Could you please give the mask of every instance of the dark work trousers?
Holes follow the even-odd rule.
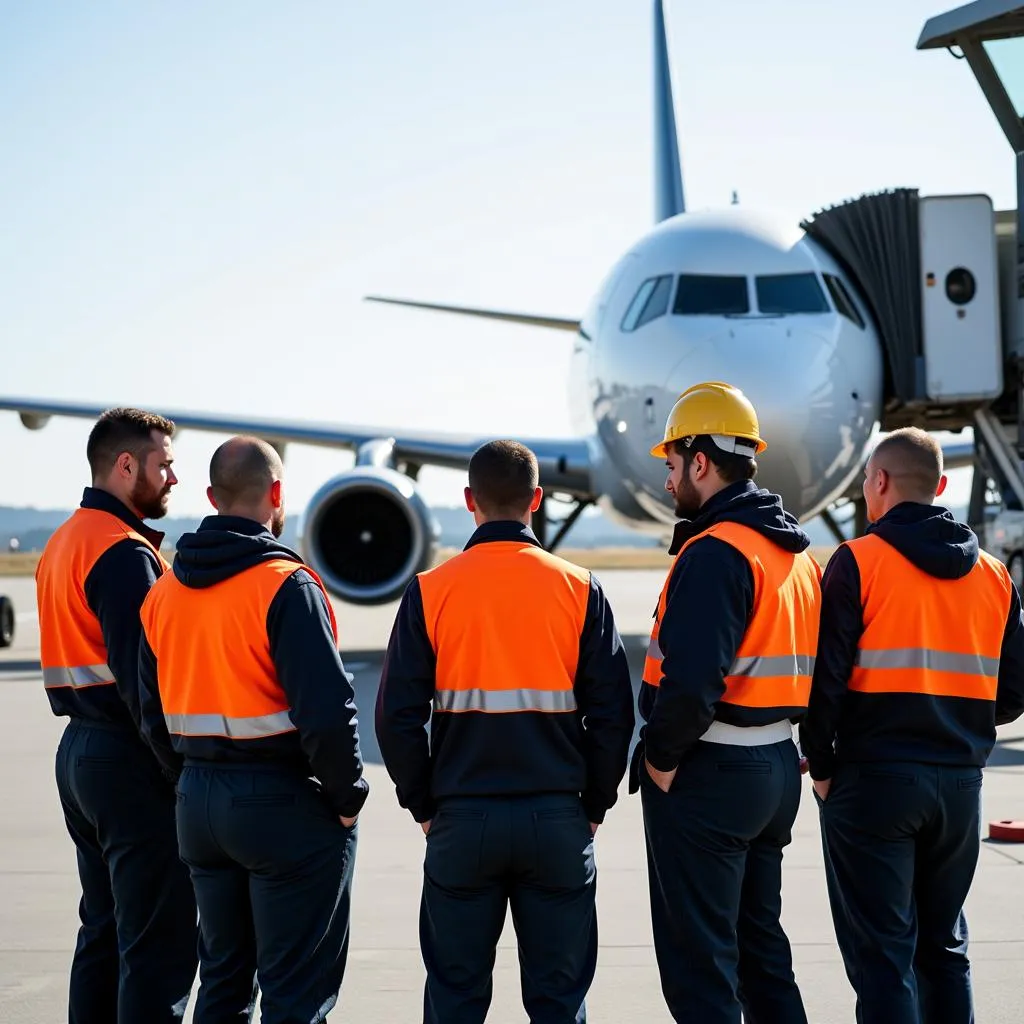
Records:
[[[592,829],[576,794],[540,794],[531,796],[446,798],[440,804],[427,835],[420,919],[420,943],[427,974],[424,997],[425,1024],[479,1024],[485,1020],[492,995],[492,974],[496,950],[509,903],[518,941],[523,1004],[531,1024],[582,1024],[586,1021],[585,998],[595,974],[597,956],[596,875]]]
[[[189,866],[197,898],[204,946],[194,1024],[237,1024],[252,1020],[258,989],[262,991],[261,1020],[265,1024],[319,1024],[335,1005],[343,978],[349,949],[351,892],[358,826],[346,828],[332,810],[316,782],[297,771],[245,764],[207,763],[199,765],[187,761],[178,784],[178,833],[182,857]]]
[[[834,925],[847,972],[857,995],[857,1020],[867,1024],[970,1024],[974,1021],[967,924],[963,909],[976,869],[980,845],[982,769],[889,762],[839,765],[826,801],[818,800]]]
[[[182,1020],[196,973],[198,933],[196,903],[186,867],[180,859],[175,828],[175,796],[173,784],[164,777],[153,754],[132,727],[92,723],[72,717],[56,750],[55,778],[68,832],[75,843],[82,890],[79,912],[81,923],[70,974],[69,1024],[167,1024]]]
[[[675,1021],[709,1024],[741,1024],[741,1010],[746,1024],[808,1024],[793,972],[790,944],[781,924],[781,873],[784,847],[789,844],[800,798],[799,762],[795,743],[787,740],[764,746],[736,746],[700,741],[684,756],[668,794],[660,790],[640,763],[640,787],[646,835],[653,936],[664,998]]]

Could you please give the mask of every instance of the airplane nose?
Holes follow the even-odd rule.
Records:
[[[815,505],[820,496],[835,487],[837,471],[849,472],[848,460],[854,457],[850,426],[857,415],[856,403],[851,399],[834,341],[827,334],[789,318],[739,321],[689,347],[665,378],[666,411],[684,389],[707,379],[726,382],[742,390],[752,403],[757,414],[760,434],[769,447],[758,457],[758,484],[782,495],[784,503],[800,509]],[[837,451],[841,453],[841,467],[836,465]]]

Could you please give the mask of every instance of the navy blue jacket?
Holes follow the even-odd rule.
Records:
[[[715,719],[738,726],[761,726],[779,720],[779,710],[747,708],[720,702],[725,690],[724,674],[735,658],[754,609],[754,580],[748,559],[729,543],[712,536],[695,541],[675,563],[670,576],[664,616],[659,628],[663,676],[658,687],[642,684],[637,703],[644,722],[642,751],[655,770],[672,771]],[[703,504],[694,520],[681,520],[676,526],[669,554],[677,554],[685,542],[718,522],[733,522],[755,530],[784,550],[799,554],[809,546],[810,540],[792,515],[783,509],[780,498],[747,480],[728,485]],[[797,721],[800,712],[794,711],[790,718]]]
[[[112,545],[97,559],[84,581],[86,603],[98,619],[107,653],[107,661],[115,680],[115,686],[55,687],[46,690],[53,713],[100,722],[123,725],[136,732],[140,724],[137,673],[137,656],[141,631],[140,608],[151,587],[163,572],[163,567],[154,553],[145,543],[128,537]],[[94,487],[86,487],[80,506],[110,513],[148,540],[159,550],[165,535],[148,527],[118,499],[108,492]]]
[[[838,548],[823,574],[821,627],[809,708],[800,730],[801,747],[813,779],[829,779],[840,761],[904,761],[983,767],[995,741],[995,725],[1015,720],[1024,710],[1024,633],[1019,595],[1014,587],[1004,631],[995,701],[909,693],[861,693],[847,689],[864,627],[860,577],[855,557],[845,545]],[[921,570],[938,579],[958,579],[968,574],[979,559],[979,545],[975,534],[943,507],[906,502],[896,506],[866,530],[884,540]]]
[[[172,568],[178,580],[189,588],[207,588],[263,561],[284,558],[296,561],[296,571],[283,582],[267,610],[266,627],[271,657],[291,709],[289,715],[298,732],[238,742],[222,737],[169,737],[159,695],[157,659],[144,634],[137,652],[144,735],[166,769],[178,773],[185,758],[196,761],[272,764],[316,775],[335,812],[344,817],[355,817],[368,796],[368,781],[364,779],[354,691],[334,640],[326,600],[316,581],[303,569],[300,555],[278,542],[264,526],[244,518],[217,515],[204,518],[197,531],[181,536]]]
[[[574,689],[577,713],[551,715],[532,711],[509,714],[441,714],[433,717],[429,741],[425,726],[430,718],[435,689],[436,656],[427,633],[418,577],[412,580],[403,595],[385,659],[376,706],[376,733],[383,760],[395,785],[399,802],[420,822],[432,819],[438,799],[451,796],[509,795],[554,792],[579,793],[590,822],[600,823],[617,798],[617,787],[624,774],[634,722],[632,689],[626,656],[608,603],[597,579],[591,574],[587,607],[580,642]],[[519,522],[496,521],[480,525],[466,545],[511,540],[540,544],[530,529]],[[513,623],[508,623],[511,643],[523,643]],[[489,784],[479,782],[484,764]],[[482,589],[494,581],[480,580]]]

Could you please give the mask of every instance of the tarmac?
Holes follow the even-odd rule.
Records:
[[[0,587],[16,603],[17,631],[13,647],[0,652],[0,711],[6,731],[0,754],[0,1016],[3,1024],[50,1024],[65,1019],[68,969],[76,937],[79,890],[73,845],[64,828],[54,781],[54,754],[66,721],[52,716],[42,690],[33,580],[7,577]],[[423,975],[417,926],[424,838],[419,828],[397,802],[373,735],[373,710],[381,662],[397,606],[365,608],[336,603],[343,659],[355,674],[363,750],[372,792],[360,818],[354,887],[351,952],[339,1002],[328,1020],[380,1024],[420,1022]],[[600,950],[597,974],[587,1001],[590,1024],[671,1021],[661,996],[652,939],[640,798],[628,796],[624,779],[617,803],[596,835]],[[1024,845],[984,840],[968,908],[977,1020],[981,1024],[1018,1024],[1024,1016]],[[783,922],[792,943],[795,971],[811,1024],[852,1023],[854,1000],[837,951],[825,890],[817,812],[807,777],[793,839],[784,859]],[[635,686],[662,577],[655,571],[607,570],[600,573],[630,655]],[[984,777],[984,839],[991,819],[1024,818],[1024,724],[1004,726]],[[496,958],[492,1007],[486,1021],[498,1024],[526,1021],[520,1000],[514,930],[508,918]]]

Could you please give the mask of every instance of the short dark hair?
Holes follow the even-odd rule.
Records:
[[[282,475],[283,465],[279,454],[268,442],[254,436],[240,435],[231,438],[216,449],[211,459],[209,472],[211,489],[218,508],[228,508],[255,504],[263,499],[274,481]]]
[[[897,485],[900,492],[910,497],[929,501],[934,497],[943,473],[943,461],[941,445],[928,432],[916,427],[906,427],[894,431],[882,439],[873,450],[871,457],[878,465],[899,481]]]
[[[688,446],[680,439],[673,442],[676,452],[682,457],[684,471],[688,469],[696,452],[703,452],[716,468],[720,477],[725,484],[754,479],[757,471],[757,461],[752,457],[724,451],[707,435],[697,435]]]
[[[116,407],[108,410],[101,414],[90,433],[87,444],[87,457],[94,480],[111,471],[120,453],[127,451],[140,460],[153,447],[152,431],[156,430],[168,436],[174,436],[175,424],[165,417],[136,408],[126,407]]]
[[[475,501],[483,513],[488,516],[521,517],[529,508],[538,483],[539,473],[536,456],[527,446],[513,440],[495,440],[482,446],[473,454],[468,467],[469,486]]]

